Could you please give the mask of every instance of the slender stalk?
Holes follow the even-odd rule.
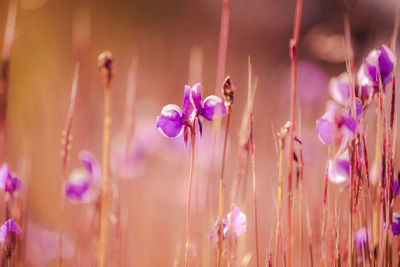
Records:
[[[291,217],[292,195],[292,177],[293,167],[294,145],[294,132],[296,129],[296,102],[297,80],[297,72],[296,53],[299,36],[300,24],[301,20],[302,4],[302,0],[297,0],[296,7],[295,18],[293,30],[293,36],[290,40],[289,44],[290,48],[289,55],[291,59],[291,103],[290,107],[291,111],[290,121],[291,125],[290,129],[289,148],[288,175],[288,266],[292,266],[291,247],[292,246],[291,239]]]
[[[67,175],[67,165],[69,152],[71,148],[72,135],[71,134],[73,116],[75,108],[75,104],[77,91],[79,75],[79,68],[80,64],[76,63],[70,99],[69,108],[66,121],[65,127],[63,133],[63,137],[62,144],[63,142],[62,159],[61,180],[62,184],[66,179]],[[65,196],[63,192],[61,192],[60,197],[60,203],[58,224],[58,228],[56,248],[56,259],[58,259],[58,266],[62,266],[62,248],[63,236],[65,213]]]
[[[186,236],[185,257],[185,267],[189,266],[189,261],[188,257],[189,251],[191,245],[190,230],[190,222],[191,192],[193,174],[194,170],[195,154],[195,131],[194,126],[191,132],[191,159],[189,176],[189,180],[187,194],[186,225]]]
[[[325,224],[326,224],[327,207],[327,203],[328,183],[328,164],[325,169],[324,181],[324,185],[323,204],[323,211],[322,224],[321,235],[322,249],[321,266],[324,265],[326,265],[327,256],[326,255],[326,245],[325,236],[326,228]]]
[[[11,51],[14,39],[16,19],[18,4],[18,0],[10,0],[9,8],[7,16],[6,26],[4,36],[2,49],[1,54],[0,90],[0,160],[3,161],[5,150],[5,126],[6,122],[7,102],[7,98],[9,86],[9,77],[10,61]]]
[[[278,173],[278,195],[277,193],[278,201],[278,216],[277,220],[276,237],[276,244],[275,265],[277,266],[278,262],[279,250],[279,242],[281,235],[281,231],[282,209],[283,187],[283,169],[284,153],[285,139],[286,133],[284,129],[283,128],[279,134],[279,152]],[[283,240],[280,241],[283,242]]]
[[[254,113],[250,112],[249,125],[250,123],[250,134],[249,141],[251,157],[252,170],[253,182],[253,193],[254,213],[254,217],[255,235],[256,253],[256,257],[257,267],[259,266],[259,257],[258,238],[258,234],[257,215],[257,211],[256,190],[256,182],[255,165],[255,161],[254,140],[254,131],[253,114]]]
[[[299,186],[299,225],[300,231],[299,235],[300,243],[300,267],[304,266],[303,265],[303,166],[304,168],[303,154],[302,145],[300,145],[299,152],[299,173],[300,177]]]
[[[217,91],[218,89],[223,82],[223,80],[225,73],[226,60],[228,41],[229,28],[230,12],[230,0],[222,0],[223,6],[222,6],[220,26],[219,42],[218,53],[217,68],[216,79],[216,83],[215,87]]]
[[[113,61],[111,52],[103,52],[99,57],[99,66],[100,70],[103,75],[104,91],[104,114],[103,133],[103,137],[102,170],[102,184],[101,207],[100,229],[99,252],[99,265],[97,266],[103,267],[106,265],[107,237],[108,215],[108,203],[109,161],[109,157],[111,126],[111,89],[110,84],[112,75],[113,65]]]
[[[217,263],[217,267],[221,266],[222,252],[223,230],[223,224],[222,226],[224,199],[224,189],[225,191],[224,176],[225,166],[226,150],[228,137],[230,122],[231,108],[230,104],[228,107],[227,105],[227,117],[225,133],[223,149],[222,160],[221,172],[220,181],[219,204],[219,213],[218,224],[219,228],[218,233],[219,236],[218,241],[218,250]]]

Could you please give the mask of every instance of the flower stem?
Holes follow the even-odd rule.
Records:
[[[185,258],[185,267],[189,266],[189,262],[188,258],[189,250],[191,245],[190,230],[190,221],[191,201],[191,191],[193,175],[194,170],[195,154],[195,130],[193,129],[191,133],[191,159],[189,176],[189,180],[187,194],[187,200],[186,221],[186,237]]]
[[[71,148],[72,134],[71,136],[72,121],[75,108],[75,103],[78,84],[79,72],[79,68],[80,64],[76,63],[75,67],[75,71],[73,81],[71,92],[70,101],[65,128],[63,132],[63,138],[62,142],[63,144],[62,157],[61,182],[65,182],[67,175],[67,164],[69,152]],[[65,212],[65,197],[63,192],[61,192],[60,197],[60,202],[58,228],[56,250],[56,259],[58,259],[58,266],[62,266],[62,246],[64,226]]]
[[[258,237],[258,233],[257,216],[257,212],[256,191],[256,182],[255,165],[255,161],[254,140],[254,129],[253,118],[253,114],[254,113],[250,112],[249,125],[250,123],[250,134],[249,141],[251,156],[252,171],[253,181],[253,193],[254,213],[254,217],[255,235],[256,255],[256,257],[257,267],[259,266],[259,258]]]
[[[219,213],[218,224],[219,228],[218,233],[219,238],[218,239],[218,248],[217,263],[217,267],[221,266],[222,252],[223,230],[223,224],[222,226],[224,199],[224,192],[225,188],[224,179],[225,164],[226,150],[229,130],[230,120],[231,110],[231,106],[227,106],[227,119],[225,133],[223,149],[222,160],[221,172],[220,181],[219,204]]]
[[[104,109],[103,150],[102,163],[102,189],[101,214],[100,237],[99,264],[100,267],[104,267],[106,258],[107,238],[107,226],[108,222],[107,218],[108,212],[108,182],[109,178],[108,175],[109,155],[111,123],[111,98],[110,79],[105,79],[105,84],[104,99],[105,102]]]
[[[275,262],[276,266],[278,265],[279,249],[279,242],[281,235],[281,228],[282,210],[283,186],[283,172],[284,150],[284,136],[280,136],[279,141],[279,153],[278,174],[278,196],[277,194],[278,200],[278,216],[277,220],[276,237],[276,247]],[[280,241],[283,242],[283,240]]]
[[[293,167],[294,145],[294,137],[296,114],[296,101],[297,79],[297,72],[296,53],[300,27],[302,7],[302,0],[297,0],[296,7],[295,18],[293,30],[293,36],[290,40],[289,44],[290,48],[289,55],[291,59],[291,107],[290,105],[291,112],[290,121],[291,125],[290,130],[289,148],[288,177],[288,266],[290,267],[292,264],[291,249],[291,217],[292,195],[292,177]]]

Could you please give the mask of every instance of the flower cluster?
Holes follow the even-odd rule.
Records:
[[[235,204],[232,204],[232,208],[233,214],[232,212],[228,213],[226,219],[224,219],[222,224],[223,235],[222,235],[224,240],[225,239],[228,231],[229,230],[233,231],[236,235],[238,237],[242,235],[246,232],[246,228],[247,222],[246,215],[242,212],[240,210]],[[217,219],[215,226],[210,230],[208,234],[208,238],[214,243],[216,243],[218,238],[218,232],[219,228],[218,221]]]
[[[64,185],[65,194],[68,200],[73,203],[77,203],[80,202],[85,203],[90,202],[98,196],[100,192],[101,178],[101,167],[94,155],[88,151],[82,151],[79,153],[79,157],[84,168],[82,169],[77,169],[72,172],[67,180]]]
[[[202,132],[202,126],[201,117],[210,121],[222,118],[226,113],[226,109],[223,101],[218,97],[214,95],[207,96],[202,103],[201,90],[201,83],[196,83],[193,87],[185,86],[182,109],[176,105],[171,104],[167,105],[162,108],[160,116],[157,117],[157,128],[165,137],[177,137],[181,135],[184,130],[185,132],[185,140],[187,140],[187,133],[190,129],[193,135],[196,119],[198,123],[200,135]]]

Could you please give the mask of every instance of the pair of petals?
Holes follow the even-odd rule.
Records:
[[[99,195],[100,191],[101,177],[101,167],[97,160],[91,152],[87,151],[82,151],[79,153],[79,157],[84,168],[80,169],[73,170],[68,179],[65,183],[64,187],[66,196],[69,201],[73,203],[78,203],[80,202],[85,203],[90,202]]]

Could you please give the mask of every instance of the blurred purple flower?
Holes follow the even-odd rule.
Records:
[[[199,116],[211,121],[212,120],[222,118],[226,113],[224,102],[219,97],[211,95],[205,99],[203,103],[201,101],[201,86],[199,82],[192,87],[188,86],[185,86],[183,106],[182,105],[182,110],[176,105],[171,104],[164,106],[161,112],[161,115],[157,117],[157,128],[165,137],[176,137],[180,135],[184,129],[184,127],[192,128],[195,118],[199,118]],[[198,120],[200,133],[202,133],[202,127],[200,119]]]
[[[385,44],[381,45],[379,50],[373,49],[368,55],[364,61],[363,66],[363,70],[365,74],[375,86],[379,84],[379,76],[381,79],[383,84],[385,85],[391,82],[392,78],[392,74],[393,68],[396,62],[396,58],[394,54]]]
[[[213,228],[209,231],[208,236],[209,240],[214,243],[217,243],[218,239],[219,223],[219,221],[218,218]],[[222,225],[223,233],[223,240],[225,240],[227,231],[227,224],[225,218],[223,221],[223,227]]]
[[[363,69],[363,65],[362,64],[357,74],[357,87],[360,92],[359,91],[361,101],[364,106],[368,105],[371,101],[372,97],[374,93],[377,89],[377,87],[372,84],[370,80],[365,74]]]
[[[400,236],[400,214],[395,212],[393,213],[392,224],[392,235],[395,236]]]
[[[28,266],[36,266],[40,267],[45,266],[49,266],[50,262],[56,259],[57,233],[56,231],[52,231],[32,221],[28,221],[27,225],[26,238],[26,260]],[[65,232],[63,236],[62,257],[64,259],[71,259],[75,254],[75,248],[73,240]]]
[[[340,146],[343,142],[352,137],[357,132],[361,131],[362,128],[359,122],[359,119],[363,112],[362,105],[359,99],[356,98],[356,107],[357,121],[352,117],[350,111],[346,113],[342,108],[333,103],[328,104],[328,110],[317,122],[316,129],[317,135],[322,143],[326,145],[330,145],[335,144]]]
[[[349,179],[350,169],[350,163],[347,151],[345,151],[342,155],[338,156],[333,159],[329,160],[328,167],[328,179],[332,182],[336,184],[342,183],[348,180]]]
[[[64,184],[65,192],[67,199],[71,202],[76,203],[81,202],[85,203],[90,202],[100,193],[101,175],[101,167],[100,165],[92,153],[88,151],[82,151],[79,153],[79,157],[84,168],[82,169],[77,169],[73,170],[68,179]]]
[[[0,242],[3,246],[9,250],[11,250],[15,248],[17,241],[21,239],[23,233],[22,228],[12,219],[10,219],[4,223],[0,228]]]
[[[127,152],[127,136],[123,133],[118,135],[112,140],[111,149],[110,165],[112,173],[121,178],[130,179],[141,175],[145,169],[146,165],[146,158],[155,152],[159,150],[160,142],[160,135],[154,129],[154,120],[142,119],[135,124],[135,130]]]
[[[24,183],[15,175],[11,173],[9,167],[7,163],[4,163],[0,169],[0,189],[11,194],[14,198],[24,187]]]
[[[324,97],[328,83],[328,79],[326,74],[322,68],[318,65],[306,60],[301,60],[298,64],[298,77],[297,82],[299,98],[305,103],[310,105],[311,108],[313,104],[318,103]],[[286,88],[290,87],[290,78],[288,78],[282,86]],[[291,77],[288,74],[287,77]]]
[[[232,203],[231,206],[231,210],[232,210],[227,216],[227,227],[234,231],[238,237],[242,235],[246,232],[246,226],[247,224],[246,215],[240,211],[240,210],[236,205]]]
[[[367,232],[365,227],[358,229],[355,235],[355,244],[357,251],[359,255],[362,255],[364,248],[364,251],[368,251],[367,244]]]
[[[238,237],[244,234],[246,231],[247,222],[246,215],[240,211],[240,210],[236,205],[232,203],[231,208],[233,212],[234,213],[230,212],[227,214],[227,218],[223,220],[223,228],[222,226],[223,232],[223,240],[225,240],[228,230],[231,230]],[[219,228],[218,221],[217,219],[215,226],[209,231],[208,236],[208,237],[212,242],[216,243],[218,239],[218,232]]]

